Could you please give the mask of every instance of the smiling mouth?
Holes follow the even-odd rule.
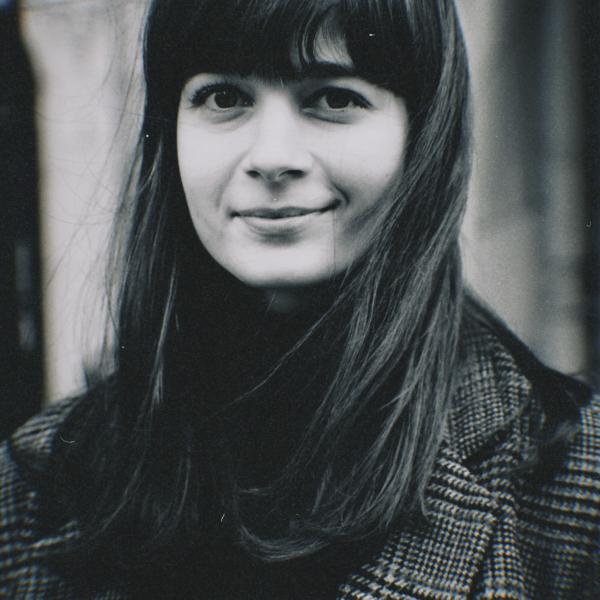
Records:
[[[315,214],[321,214],[331,210],[337,207],[338,201],[323,208],[309,208],[292,206],[277,208],[256,208],[232,212],[234,216],[245,218],[272,220],[290,219]]]
[[[305,231],[310,229],[323,215],[334,210],[340,205],[340,201],[335,201],[322,208],[311,208],[295,206],[276,207],[258,207],[232,212],[232,217],[237,217],[249,230],[262,239],[278,243],[287,242],[295,239]]]

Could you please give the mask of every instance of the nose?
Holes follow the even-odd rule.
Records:
[[[306,175],[311,169],[313,160],[303,138],[302,131],[302,120],[292,101],[284,95],[275,95],[264,102],[256,115],[250,146],[246,155],[243,166],[246,173],[252,178],[261,179],[270,184],[277,184],[289,179],[298,179]]]

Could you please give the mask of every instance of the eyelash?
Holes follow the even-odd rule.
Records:
[[[326,97],[329,94],[338,94],[346,97],[354,105],[359,108],[369,108],[370,104],[360,94],[342,87],[329,86],[320,89],[316,92],[308,97],[305,103],[308,106],[314,105],[318,100]],[[337,109],[329,107],[330,110],[335,110]],[[344,110],[344,108],[340,108],[339,110]]]
[[[232,91],[239,95],[242,98],[247,99],[251,102],[250,96],[241,91],[237,85],[222,82],[209,84],[202,87],[194,91],[191,97],[190,102],[193,107],[199,107],[205,105],[210,96],[219,92],[225,92]]]
[[[237,107],[230,108],[241,108],[252,105],[253,101],[251,96],[242,91],[236,84],[224,82],[219,83],[209,84],[194,91],[190,99],[190,104],[194,107],[199,107],[204,106],[212,95],[221,92],[234,92],[242,100],[243,104]],[[339,94],[347,97],[349,104],[361,109],[366,109],[372,106],[366,99],[356,92],[342,87],[328,86],[319,89],[315,92],[307,97],[305,101],[302,103],[304,108],[312,108],[321,99],[325,98],[329,94]],[[348,109],[349,107],[334,108],[325,106],[325,110],[337,112],[341,112]],[[223,108],[223,112],[231,109]]]

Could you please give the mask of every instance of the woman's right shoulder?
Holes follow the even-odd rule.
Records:
[[[27,511],[33,497],[53,475],[52,463],[54,450],[61,435],[62,426],[75,407],[81,402],[82,397],[74,397],[55,403],[31,418],[17,429],[9,438],[0,444],[0,507],[0,565],[3,558],[1,553],[20,523],[27,518]],[[66,444],[69,440],[63,440]]]
[[[13,579],[18,576],[19,570],[28,566],[24,558],[27,554],[32,529],[35,529],[37,497],[44,481],[52,477],[51,463],[53,450],[61,427],[67,417],[78,403],[79,398],[73,398],[52,405],[29,420],[0,445],[0,591],[4,589],[5,579]]]
[[[2,490],[11,489],[4,487],[21,479],[36,479],[42,474],[47,472],[56,442],[59,437],[62,426],[75,407],[79,405],[83,397],[73,397],[53,404],[28,420],[13,433],[10,438],[3,442],[0,446],[0,485]]]
[[[0,597],[21,598],[81,598],[63,577],[53,571],[51,560],[76,533],[69,522],[64,527],[55,521],[47,493],[60,480],[62,470],[56,459],[60,446],[70,443],[65,426],[73,412],[89,396],[85,395],[53,404],[25,423],[7,440],[0,445]]]

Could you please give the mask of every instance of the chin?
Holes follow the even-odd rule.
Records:
[[[335,274],[330,271],[324,272],[305,272],[299,271],[289,272],[270,272],[260,271],[256,272],[240,271],[236,272],[232,270],[231,273],[243,283],[250,287],[259,289],[270,290],[282,290],[299,291],[306,288],[316,287],[325,284],[334,278]]]
[[[275,272],[249,272],[232,273],[238,280],[255,291],[265,300],[269,310],[275,313],[286,314],[295,313],[312,306],[322,304],[322,299],[326,290],[335,277],[331,272]]]
[[[220,256],[213,255],[217,262],[239,280],[250,287],[268,290],[281,290],[285,289],[296,290],[322,285],[335,278],[338,273],[342,271],[345,265],[340,263],[334,264],[332,260],[332,253],[328,248],[325,257],[323,252],[311,252],[306,249],[295,251],[277,249],[277,251],[263,252],[253,252],[249,250],[243,255],[238,252]]]

